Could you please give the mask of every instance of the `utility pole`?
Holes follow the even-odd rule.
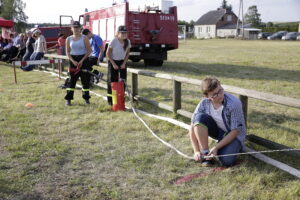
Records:
[[[243,4],[243,0],[240,0],[239,10],[238,13],[238,17],[236,29],[236,39],[239,35],[238,32],[239,28],[240,14],[242,15],[242,27],[241,25],[242,29],[241,27],[242,34],[242,38],[244,38],[244,15]]]

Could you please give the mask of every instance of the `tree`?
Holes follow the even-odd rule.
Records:
[[[232,11],[232,5],[228,5],[227,0],[223,0],[221,6],[221,8],[231,11]]]
[[[261,17],[260,19],[261,14],[258,13],[258,10],[256,5],[254,5],[249,7],[247,13],[245,15],[245,22],[247,23],[251,23],[251,25],[255,27],[259,27],[261,23]]]
[[[19,31],[25,27],[27,19],[28,18],[24,12],[24,10],[26,6],[26,4],[21,1],[23,0],[0,0],[0,17],[3,17],[4,19],[13,20],[16,24],[15,28],[18,32]]]

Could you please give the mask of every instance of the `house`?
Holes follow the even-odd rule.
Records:
[[[261,29],[253,28],[252,29],[251,24],[246,24],[242,26],[243,25],[239,24],[238,34],[236,34],[236,28],[237,24],[231,24],[220,27],[218,30],[217,28],[217,37],[224,38],[233,38],[237,35],[240,37],[242,37],[242,33],[244,39],[258,39],[258,35],[261,31]],[[243,33],[244,31],[244,35]]]
[[[236,25],[238,19],[236,15],[230,10],[221,8],[219,8],[216,10],[210,11],[199,18],[199,20],[195,23],[194,28],[195,26],[194,32],[194,36],[197,38],[213,38],[218,37],[218,29],[219,29],[224,26],[229,25]],[[232,34],[231,31],[230,34]]]

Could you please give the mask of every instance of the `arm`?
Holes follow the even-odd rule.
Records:
[[[100,51],[100,53],[98,59],[98,66],[101,61],[102,56],[104,52],[104,49],[102,45],[100,47],[99,45]]]
[[[127,48],[126,52],[126,56],[125,56],[123,64],[121,66],[122,69],[125,69],[127,61],[128,61],[129,56],[130,52],[130,48]]]
[[[218,150],[230,143],[240,134],[242,130],[242,126],[244,125],[244,118],[241,105],[238,105],[231,111],[230,116],[231,128],[230,126],[231,131],[212,149],[209,155],[217,155]]]
[[[67,39],[66,44],[66,54],[70,61],[76,66],[78,65],[78,62],[73,59],[70,53],[71,52],[70,43],[70,39]]]
[[[45,38],[43,38],[42,45],[44,49],[44,52],[47,53],[47,46]]]
[[[80,61],[78,64],[78,68],[81,68],[82,64],[84,61],[84,60],[88,58],[92,51],[91,48],[89,40],[87,37],[84,37],[84,41],[86,49],[87,50],[85,55],[84,56]]]
[[[96,42],[98,47],[100,50],[99,56],[97,62],[97,64],[98,66],[101,61],[102,56],[103,56],[104,51],[103,44],[103,40],[99,37],[95,37],[97,38],[97,42]]]
[[[112,63],[114,69],[117,70],[118,70],[119,67],[118,67],[112,58],[112,54],[111,56],[112,52],[112,48],[110,47],[109,46],[107,53],[108,58],[111,63]]]

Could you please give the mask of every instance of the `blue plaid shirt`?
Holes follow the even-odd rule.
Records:
[[[242,109],[242,105],[239,99],[236,97],[228,93],[224,93],[224,97],[223,106],[224,106],[222,114],[223,121],[226,127],[228,133],[231,131],[236,129],[240,131],[239,136],[238,134],[237,138],[241,143],[244,148],[244,142],[246,135],[246,129],[243,111]],[[196,108],[193,115],[192,120],[192,122],[195,115],[196,114],[200,114],[202,113],[210,115],[210,106],[211,106],[209,98],[205,98],[200,101],[200,102]]]

